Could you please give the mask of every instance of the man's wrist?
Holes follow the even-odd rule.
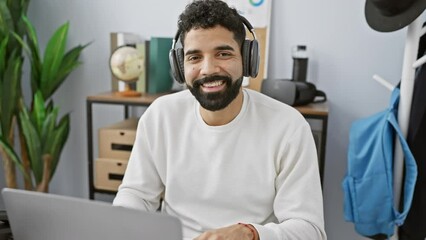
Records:
[[[258,232],[257,231],[255,227],[250,224],[240,223],[238,223],[238,224],[243,226],[248,229],[249,229],[252,234],[252,240],[259,240]]]

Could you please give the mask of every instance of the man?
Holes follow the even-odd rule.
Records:
[[[115,205],[154,211],[159,208],[162,199],[161,210],[182,220],[184,239],[229,239],[242,240],[301,239],[305,240],[326,239],[324,229],[322,197],[315,144],[308,124],[300,113],[293,108],[252,90],[242,88],[243,68],[242,44],[245,38],[245,28],[238,12],[219,0],[204,0],[191,3],[180,16],[178,24],[183,51],[183,74],[188,90],[159,98],[148,108],[139,121],[136,138],[125,176],[114,201]]]

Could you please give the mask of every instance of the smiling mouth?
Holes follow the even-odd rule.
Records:
[[[208,88],[212,88],[220,86],[224,84],[224,80],[216,80],[218,81],[213,81],[202,84],[203,87]]]

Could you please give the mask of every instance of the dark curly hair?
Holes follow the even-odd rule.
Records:
[[[195,0],[195,1],[187,5],[185,9],[179,17],[178,24],[178,30],[180,33],[180,40],[183,47],[186,34],[191,30],[200,28],[205,29],[212,28],[219,25],[234,33],[234,38],[241,48],[246,35],[246,33],[243,22],[236,9],[229,7],[225,2],[218,0]]]

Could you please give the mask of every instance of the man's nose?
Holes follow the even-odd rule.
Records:
[[[219,68],[218,61],[212,57],[205,57],[201,65],[200,75],[210,75],[219,71]]]

